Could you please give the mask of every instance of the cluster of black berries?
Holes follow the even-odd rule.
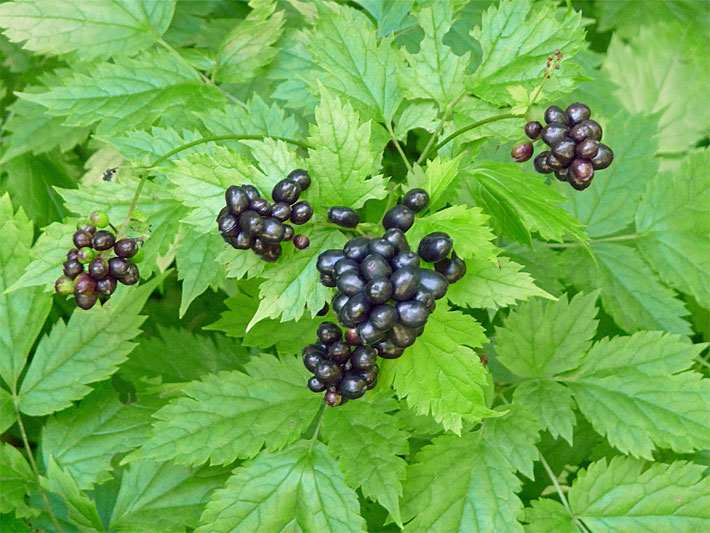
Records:
[[[580,191],[586,189],[591,183],[595,171],[607,168],[613,160],[613,151],[607,146],[600,143],[602,136],[602,128],[598,123],[590,119],[591,112],[587,105],[580,103],[572,103],[565,111],[556,106],[551,106],[546,109],[544,118],[546,123],[544,127],[537,121],[528,122],[525,126],[525,134],[534,141],[540,137],[550,147],[550,151],[543,151],[534,158],[534,167],[537,172],[545,174],[554,173],[559,180],[569,182],[572,187]],[[533,155],[533,142],[525,142],[514,147],[510,153],[517,162],[527,161]]]
[[[413,189],[404,196],[401,204],[390,209],[384,216],[383,225],[386,231],[381,238],[355,237],[341,249],[327,250],[320,255],[317,262],[321,284],[338,289],[332,300],[332,307],[340,325],[326,321],[318,327],[318,342],[305,347],[302,352],[304,364],[315,375],[308,382],[308,387],[315,392],[327,391],[324,398],[327,405],[336,406],[344,400],[358,398],[376,385],[378,373],[377,357],[396,359],[422,334],[429,315],[435,308],[435,301],[445,296],[449,284],[458,281],[466,272],[466,265],[453,251],[453,241],[447,233],[437,232],[425,236],[419,244],[418,253],[412,252],[404,234],[414,223],[414,214],[428,206],[428,194],[421,189]],[[420,268],[420,259],[435,264],[435,270]]]
[[[236,249],[244,250],[251,249],[265,261],[274,262],[281,256],[282,250],[280,242],[285,241],[292,241],[295,248],[302,250],[308,248],[310,243],[307,236],[300,234],[294,235],[294,228],[284,222],[289,221],[296,225],[304,224],[310,220],[313,214],[312,206],[307,201],[298,201],[300,194],[310,186],[311,180],[306,170],[296,169],[274,186],[272,192],[273,204],[261,197],[258,190],[252,185],[230,186],[225,193],[226,205],[220,212],[217,218],[220,233],[225,241]]]
[[[124,238],[117,240],[111,231],[97,228],[105,228],[110,225],[109,218],[104,211],[95,211],[90,214],[89,223],[80,223],[73,235],[74,248],[67,253],[67,260],[63,264],[63,275],[59,277],[55,283],[55,291],[61,295],[74,295],[77,305],[82,309],[90,309],[100,297],[103,302],[116,290],[117,281],[127,285],[133,285],[139,281],[139,270],[135,263],[140,262],[143,254],[140,239]]]

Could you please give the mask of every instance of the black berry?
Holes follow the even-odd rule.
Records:
[[[406,206],[414,213],[418,213],[427,207],[429,203],[429,195],[424,189],[416,188],[405,193],[401,200],[402,205]]]
[[[135,239],[126,238],[122,238],[117,241],[114,245],[114,252],[118,257],[129,258],[133,257],[137,253],[139,248],[138,243]]]
[[[392,291],[392,299],[399,301],[409,300],[417,290],[420,274],[420,269],[416,267],[404,267],[394,271],[390,277],[393,290]]]
[[[601,170],[606,168],[610,165],[614,158],[613,151],[607,146],[600,143],[597,154],[593,157],[590,160],[595,170]]]
[[[410,247],[402,229],[396,228],[389,228],[383,235],[383,239],[390,243],[395,249],[395,253],[399,253],[405,251],[409,251]]]
[[[126,273],[121,277],[116,279],[122,283],[126,285],[131,285],[136,284],[139,280],[139,272],[138,267],[134,264],[129,262],[127,268]]]
[[[374,348],[367,346],[360,346],[353,351],[351,357],[352,364],[355,369],[363,370],[367,370],[376,366],[377,358],[377,353]]]
[[[550,152],[545,151],[536,156],[533,163],[535,168],[536,172],[544,174],[550,174],[553,170],[549,165],[547,161],[547,157]]]
[[[317,337],[327,345],[330,345],[342,339],[342,334],[340,329],[335,323],[331,322],[322,322],[319,326],[317,330]]]
[[[295,169],[288,174],[287,178],[294,181],[300,185],[302,191],[306,190],[310,187],[311,181],[310,177],[307,171],[303,169]]]
[[[596,156],[599,148],[599,141],[592,139],[585,139],[576,145],[576,155],[580,158],[589,160]]]
[[[294,224],[299,225],[304,224],[310,220],[313,214],[313,209],[309,202],[304,201],[295,203],[292,207],[292,211],[290,219]]]
[[[363,237],[360,237],[349,240],[343,248],[343,252],[347,258],[354,260],[359,262],[367,256],[369,252],[369,239]]]
[[[419,281],[419,286],[425,290],[431,292],[435,299],[441,299],[447,292],[449,283],[443,275],[434,271],[426,269],[422,269],[420,272]]]
[[[444,258],[451,252],[453,245],[453,241],[449,235],[443,232],[434,232],[425,236],[420,242],[418,249],[418,255],[426,262],[434,263]]]
[[[386,331],[392,328],[398,319],[397,310],[392,306],[384,304],[377,306],[370,311],[369,320],[376,329]]]
[[[317,393],[322,392],[326,390],[326,385],[315,377],[311,377],[308,381],[307,385],[310,390]]]
[[[88,269],[89,274],[96,280],[99,280],[103,278],[108,275],[109,268],[107,262],[101,257],[97,257],[89,264]]]
[[[90,294],[96,292],[96,281],[91,275],[84,273],[80,273],[76,278],[74,284],[74,290],[75,294]]]
[[[230,240],[231,245],[236,249],[242,250],[246,250],[252,248],[254,241],[254,237],[244,232],[239,232],[232,236]]]
[[[367,281],[382,277],[389,276],[392,270],[387,260],[385,260],[382,256],[375,254],[368,254],[362,261],[360,265],[361,271]]]
[[[466,266],[463,260],[458,257],[453,251],[451,259],[443,259],[435,264],[435,270],[444,276],[450,284],[455,283],[465,275],[466,271]]]
[[[586,104],[576,102],[571,104],[567,107],[566,112],[570,125],[574,126],[590,118],[591,113],[590,109]]]
[[[370,345],[380,340],[386,335],[387,331],[379,329],[369,320],[358,325],[358,332],[362,341],[364,345]]]
[[[68,278],[73,279],[77,277],[81,273],[84,271],[84,266],[78,260],[74,259],[73,260],[69,260],[63,263],[63,272]]]
[[[96,232],[91,238],[91,243],[92,247],[96,250],[102,251],[107,250],[113,247],[115,243],[115,239],[114,234],[108,231],[102,230]]]
[[[299,250],[303,250],[308,248],[310,244],[310,240],[307,236],[302,234],[298,234],[293,237],[293,243],[295,248]]]
[[[247,210],[242,212],[239,218],[239,230],[250,236],[258,237],[264,229],[264,219],[257,213],[251,210]]]
[[[324,360],[317,365],[314,373],[316,378],[327,385],[333,385],[340,381],[342,377],[342,371],[340,367],[336,362],[329,360]]]
[[[420,258],[416,253],[409,251],[405,252],[402,252],[398,254],[392,259],[391,264],[394,269],[397,269],[407,267],[418,267],[420,263]]]
[[[425,325],[429,314],[425,305],[420,302],[411,300],[409,301],[399,302],[396,307],[399,315],[399,320],[401,324],[408,327],[415,328]]]
[[[100,294],[104,296],[110,296],[115,290],[117,286],[117,280],[112,276],[108,275],[103,278],[97,281],[96,286],[96,291]]]
[[[557,124],[568,125],[569,121],[568,117],[564,110],[557,106],[552,105],[548,107],[545,112],[544,117],[545,121],[548,125],[551,124]]]
[[[328,208],[328,220],[333,223],[342,227],[353,228],[357,226],[359,222],[359,216],[357,212],[350,208],[342,206],[335,206]]]
[[[392,283],[388,277],[378,277],[380,278],[375,278],[368,282],[365,288],[365,294],[371,303],[375,305],[385,303],[391,299],[393,290]]]
[[[511,155],[516,162],[524,162],[530,159],[534,152],[534,148],[531,142],[527,142],[515,145],[511,150]]]
[[[365,287],[366,281],[359,273],[352,271],[347,271],[337,278],[336,284],[339,291],[350,296],[352,296],[362,291]]]
[[[551,146],[556,143],[563,140],[567,137],[570,132],[569,128],[564,125],[555,123],[551,123],[544,127],[541,136],[543,141],[549,146]]]
[[[577,181],[584,182],[590,181],[593,177],[594,173],[594,169],[591,162],[583,159],[575,159],[570,165],[570,170],[574,175]]]
[[[263,229],[259,234],[259,238],[266,243],[274,244],[282,241],[284,236],[284,227],[279,221],[271,217],[267,217],[263,219]]]
[[[98,299],[98,293],[94,292],[89,294],[75,294],[75,301],[78,307],[84,310],[87,310],[93,307]]]
[[[382,222],[384,229],[397,228],[404,232],[408,231],[414,223],[414,214],[406,205],[396,205],[389,209],[384,217]]]
[[[395,254],[395,249],[393,245],[389,242],[383,238],[375,238],[370,240],[368,249],[371,254],[377,255],[382,257],[387,261],[391,260]]]
[[[292,211],[292,207],[288,204],[284,202],[278,202],[273,204],[271,210],[271,216],[281,222],[284,222],[290,218]]]
[[[272,191],[272,197],[275,202],[284,202],[291,205],[297,201],[302,191],[300,185],[294,180],[286,178],[280,181],[275,185]]]
[[[342,250],[332,249],[324,252],[319,255],[316,265],[317,270],[322,273],[332,275],[334,274],[334,267],[336,263],[346,256],[344,255]]]
[[[284,235],[283,240],[286,241],[290,241],[294,238],[295,234],[295,231],[293,227],[289,225],[285,224],[283,225],[284,229]]]
[[[367,389],[367,388],[365,379],[358,374],[350,373],[345,375],[340,384],[341,393],[344,398],[353,399],[361,398]]]
[[[92,235],[84,231],[78,230],[73,235],[73,242],[76,248],[80,249],[84,247],[90,247],[92,244]]]
[[[266,199],[262,198],[256,198],[250,202],[249,207],[250,210],[254,211],[258,214],[263,217],[267,217],[271,215],[272,208],[270,203]]]
[[[238,220],[236,216],[230,213],[227,213],[218,219],[218,228],[220,233],[224,238],[229,239],[239,231],[239,225]]]
[[[568,162],[572,160],[575,156],[576,152],[576,143],[570,139],[565,139],[556,143],[551,146],[551,153],[559,160]]]
[[[129,262],[122,258],[115,257],[110,259],[108,263],[109,269],[109,274],[114,277],[118,279],[122,278],[123,276],[127,274]]]
[[[395,359],[400,357],[403,353],[404,349],[395,345],[392,340],[388,338],[375,343],[373,347],[375,348],[379,356],[386,359]]]
[[[537,121],[530,121],[525,124],[525,133],[530,139],[535,140],[539,137],[542,131],[543,127],[541,123]]]
[[[250,199],[244,189],[238,186],[232,185],[227,190],[225,193],[225,198],[228,209],[232,214],[237,216],[247,209],[250,203]]]
[[[249,201],[253,200],[257,198],[262,197],[261,196],[258,190],[255,186],[248,184],[249,185],[244,185],[243,184],[242,189],[245,193]]]
[[[393,326],[393,327],[389,337],[393,344],[401,348],[407,348],[415,343],[417,336],[417,330],[398,323]]]

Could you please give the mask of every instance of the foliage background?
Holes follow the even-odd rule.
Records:
[[[352,531],[698,531],[709,525],[707,340],[710,335],[710,235],[708,66],[709,12],[705,0],[483,1],[358,0],[349,2],[178,0],[20,0],[0,3],[0,240],[0,447],[1,531]],[[414,240],[435,229],[451,232],[470,270],[432,317],[425,334],[401,359],[384,363],[378,389],[319,418],[321,399],[305,389],[305,371],[295,354],[313,338],[328,290],[318,285],[313,266],[319,251],[343,244],[346,235],[324,223],[327,205],[360,207],[371,231],[401,189],[421,185],[431,193],[432,205],[410,232]],[[617,158],[582,195],[509,161],[509,149],[521,136],[523,117],[491,122],[457,137],[426,162],[415,163],[436,131],[439,140],[470,123],[506,112],[540,119],[544,105],[588,102]],[[139,288],[121,287],[104,308],[82,313],[50,292],[77,221],[95,208],[107,209],[113,221],[124,220],[141,175],[150,174],[139,203],[133,233],[149,235]],[[265,192],[288,171],[306,165],[315,181],[306,196],[316,210],[308,252],[289,252],[274,266],[224,247],[213,225],[226,185],[249,181]],[[548,55],[558,47],[566,57],[535,105],[527,109]],[[152,167],[156,158],[194,139],[231,134],[253,135],[254,140],[202,143]],[[111,183],[100,178],[111,166],[120,168]]]

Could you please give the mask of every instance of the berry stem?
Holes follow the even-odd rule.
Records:
[[[512,112],[493,116],[486,118],[465,126],[455,131],[434,147],[433,152],[435,153],[455,138],[469,131],[486,124],[502,120],[521,117],[521,115]],[[423,156],[428,154],[424,151]],[[420,159],[424,159],[421,156]]]
[[[317,439],[325,414],[326,410],[326,403],[322,403],[318,417],[318,420],[312,437],[310,442],[309,449],[309,455],[311,452],[314,444]]]
[[[412,173],[412,167],[405,154],[398,140],[397,139],[391,124],[390,122],[386,122],[386,127],[390,135],[390,137],[402,159],[408,171]]]
[[[148,173],[146,172],[141,175],[140,181],[137,187],[135,192],[127,214],[125,219],[116,235],[116,241],[126,235],[125,234],[129,224],[132,217],[132,214],[136,207],[141,193],[146,181],[147,181]]]

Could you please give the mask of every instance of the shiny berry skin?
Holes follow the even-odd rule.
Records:
[[[362,343],[357,330],[355,326],[350,328],[346,328],[344,336],[345,338],[345,342],[350,346],[360,346]]]
[[[396,269],[408,267],[419,267],[420,263],[420,259],[417,253],[409,251],[405,252],[402,252],[396,255],[391,261],[392,268]]]
[[[311,180],[309,175],[307,171],[303,169],[295,169],[288,174],[287,178],[294,181],[300,185],[302,191],[307,190],[311,184]]]
[[[94,250],[89,247],[84,247],[79,249],[77,255],[77,259],[80,263],[84,264],[88,264],[93,260],[96,255]]]
[[[74,259],[75,260],[69,260],[63,263],[63,271],[64,275],[71,279],[75,278],[84,271],[84,266],[78,260]]]
[[[390,228],[384,233],[382,238],[388,242],[393,246],[395,250],[395,254],[405,251],[409,251],[410,247],[404,233],[401,229],[397,228]]]
[[[95,280],[99,280],[103,278],[108,275],[109,268],[107,262],[101,257],[97,257],[89,264],[88,268],[88,272]]]
[[[326,405],[330,407],[334,407],[340,405],[342,401],[342,395],[336,391],[328,391],[324,396],[324,401]]]
[[[80,273],[76,278],[74,284],[74,290],[75,294],[90,294],[96,292],[96,280],[88,274],[84,273]]]
[[[340,276],[346,272],[351,271],[358,273],[360,272],[360,267],[359,263],[353,260],[347,258],[343,258],[334,265],[333,271],[336,278]]]
[[[75,301],[78,307],[84,310],[88,310],[94,306],[98,299],[98,293],[94,292],[89,294],[75,294]]]
[[[613,152],[609,147],[600,143],[597,154],[592,158],[590,160],[595,170],[601,170],[607,168],[612,162],[614,157]]]
[[[377,255],[383,257],[386,261],[390,261],[394,257],[395,253],[395,249],[393,245],[389,242],[383,238],[372,238],[369,244],[368,249],[371,254]]]
[[[411,328],[398,323],[393,326],[389,338],[394,345],[401,348],[406,348],[414,344],[417,338],[417,332],[416,328]]]
[[[336,263],[345,257],[343,250],[331,249],[320,254],[317,261],[316,266],[317,270],[322,273],[332,275],[334,274],[334,267]]]
[[[296,181],[287,178],[280,181],[275,185],[272,191],[272,197],[275,202],[284,202],[288,204],[294,204],[298,199],[302,191],[300,186]]]
[[[282,241],[284,236],[284,227],[279,221],[271,217],[267,217],[263,219],[263,230],[260,232],[259,237],[262,241],[272,244],[278,243]]]
[[[74,281],[66,275],[62,275],[56,280],[55,285],[55,291],[57,294],[65,296],[74,293]]]
[[[366,286],[364,292],[370,303],[376,305],[385,303],[391,299],[393,290],[392,283],[388,277],[379,277],[369,281]]]
[[[269,244],[259,238],[255,238],[252,245],[252,249],[255,254],[261,256],[266,252]]]
[[[293,237],[293,243],[295,248],[299,250],[304,250],[308,248],[310,244],[310,240],[307,236],[302,234],[298,234]]]
[[[330,308],[329,304],[326,301],[323,306],[316,314],[316,316],[325,316],[328,312]]]
[[[371,304],[364,292],[361,292],[350,297],[347,303],[342,308],[341,312],[348,320],[350,322],[354,324],[358,324],[367,320],[370,312]]]
[[[575,159],[570,165],[570,170],[574,175],[577,181],[583,182],[587,182],[591,180],[594,175],[594,171],[593,166],[591,162],[583,159]]]
[[[343,378],[340,384],[341,393],[344,398],[355,399],[362,397],[367,389],[366,381],[359,374],[351,373],[347,373]]]
[[[379,357],[386,359],[395,359],[400,357],[403,353],[404,349],[395,345],[389,338],[381,340],[373,345],[377,352]]]
[[[395,270],[390,277],[393,289],[392,294],[392,299],[398,301],[402,301],[410,299],[417,290],[419,279],[420,268],[414,267],[405,267],[400,269]]]
[[[90,223],[98,228],[103,228],[108,226],[109,222],[109,218],[106,212],[102,210],[97,210],[92,212],[89,216]]]
[[[542,131],[543,127],[541,123],[537,121],[530,121],[525,124],[525,133],[530,139],[535,140],[539,137]]]
[[[91,238],[92,247],[96,250],[102,251],[107,250],[113,247],[115,243],[115,239],[114,234],[108,231],[102,230],[96,232]]]
[[[552,123],[545,126],[542,132],[541,137],[544,142],[549,146],[551,146],[558,142],[563,140],[567,137],[570,130],[565,126],[560,124]]]
[[[336,324],[332,322],[327,321],[320,324],[317,329],[317,334],[318,338],[328,346],[342,339],[342,333],[340,327]]]
[[[227,239],[236,234],[239,230],[239,226],[237,217],[229,213],[228,213],[219,218],[218,223],[218,227],[220,235]]]
[[[548,167],[552,169],[553,171],[560,170],[566,167],[570,162],[567,160],[557,158],[554,154],[550,152],[547,157],[547,163]]]
[[[328,207],[327,215],[329,221],[341,227],[354,228],[360,223],[359,214],[354,210],[350,208],[342,206],[334,206],[329,208]]]
[[[392,306],[384,304],[373,308],[370,313],[369,320],[376,329],[386,331],[392,328],[398,319],[397,310]]]
[[[267,217],[271,215],[272,208],[270,203],[266,199],[262,198],[256,198],[250,202],[249,207],[250,210],[254,211],[258,214],[263,217]]]
[[[119,279],[126,275],[128,271],[129,262],[122,258],[115,257],[110,259],[108,263],[109,269],[109,274],[115,278]]]
[[[241,187],[250,202],[255,199],[261,197],[259,190],[254,186],[252,185],[244,185]]]
[[[284,230],[283,242],[284,241],[290,241],[294,238],[295,234],[295,231],[293,227],[287,224],[283,224]],[[308,245],[306,245],[307,249]],[[308,244],[310,244],[309,241]]]
[[[584,190],[591,185],[592,180],[584,181],[577,180],[577,179],[572,172],[570,172],[568,181],[575,190],[580,191]]]
[[[596,122],[592,120],[585,120],[572,128],[569,133],[569,136],[579,143],[585,139],[601,140],[603,132],[601,126]]]
[[[139,272],[138,267],[134,264],[129,262],[126,273],[123,277],[117,279],[122,283],[126,285],[132,285],[136,284],[139,280]]]
[[[388,276],[391,274],[392,270],[387,260],[379,255],[373,254],[368,254],[362,261],[360,265],[361,271],[367,281],[370,281],[376,278]]]
[[[77,226],[77,230],[83,231],[92,235],[96,232],[97,229],[95,225],[83,223],[85,224],[78,224]]]
[[[331,303],[333,310],[336,314],[340,313],[342,309],[349,299],[349,296],[338,292],[334,296]]]
[[[425,290],[430,291],[436,300],[437,300],[443,297],[447,292],[449,283],[443,275],[435,271],[427,269],[423,269],[420,271],[419,286]]]
[[[447,234],[443,232],[434,232],[425,236],[419,243],[418,252],[419,257],[427,262],[434,263],[446,257],[451,252],[453,245],[453,239]]]
[[[78,260],[78,250],[76,249],[71,249],[66,253],[67,260]]]
[[[517,162],[524,162],[528,160],[533,156],[534,148],[531,142],[526,142],[521,144],[515,145],[511,150],[511,157]]]
[[[356,328],[358,324],[354,322],[348,315],[345,306],[337,316],[338,318],[338,322],[342,327],[347,329],[352,328]]]
[[[358,325],[358,332],[362,341],[364,345],[370,345],[382,339],[387,333],[387,331],[379,329],[369,320]]]
[[[425,325],[429,314],[425,305],[420,302],[411,300],[409,301],[399,302],[396,307],[399,314],[399,320],[402,325],[412,328],[416,328]]]
[[[225,199],[227,207],[230,213],[236,216],[240,215],[244,211],[249,208],[250,199],[244,189],[238,186],[232,185],[225,191]]]
[[[377,384],[377,380],[379,372],[377,365],[369,369],[360,371],[360,375],[362,376],[366,383],[366,387],[370,390]]]
[[[369,239],[362,237],[358,237],[348,241],[344,247],[343,250],[345,257],[359,262],[367,256],[369,252]]]
[[[293,224],[297,225],[301,225],[306,223],[312,218],[313,214],[313,209],[311,204],[305,201],[295,203],[292,207],[292,211],[290,219]]]
[[[239,232],[232,236],[230,240],[230,244],[236,249],[242,250],[246,250],[252,248],[254,241],[254,237],[243,232]]]
[[[118,257],[129,258],[133,257],[137,252],[139,247],[137,241],[134,239],[127,238],[123,238],[115,242],[114,246],[114,252]]]
[[[103,278],[97,281],[96,286],[96,291],[100,294],[106,296],[110,296],[115,290],[117,286],[117,281],[113,276],[108,275]]]
[[[349,359],[351,354],[350,347],[345,343],[341,341],[338,341],[330,346],[326,357],[331,360],[339,364],[342,364]]]
[[[284,222],[289,219],[291,215],[292,209],[290,205],[284,202],[278,202],[273,204],[271,208],[271,216],[281,222]]]
[[[367,370],[376,366],[377,358],[377,353],[374,348],[367,346],[360,346],[353,351],[351,357],[353,368],[360,370]]]
[[[334,276],[327,274],[321,272],[319,275],[319,281],[323,286],[327,287],[332,288],[336,287],[336,280]]]
[[[571,161],[575,157],[576,151],[576,143],[570,139],[565,139],[556,143],[551,146],[551,152],[557,160],[567,161]]]
[[[548,154],[551,152],[545,151],[537,155],[534,160],[533,164],[536,172],[543,174],[549,174],[554,170],[548,165],[547,160]]]
[[[280,244],[276,243],[265,243],[265,247],[264,251],[260,255],[261,258],[266,261],[272,263],[276,262],[282,254],[282,249]]]
[[[416,292],[411,299],[419,302],[423,303],[429,312],[431,313],[435,310],[436,306],[434,295],[428,290],[420,286]]]
[[[444,276],[450,284],[456,283],[459,280],[466,274],[466,266],[464,261],[453,252],[450,259],[446,258],[440,261],[435,264],[435,270]]]
[[[80,249],[84,247],[92,247],[92,235],[86,232],[82,231],[76,231],[73,235],[73,242],[76,248]]]
[[[590,108],[586,105],[582,103],[571,103],[567,108],[566,112],[570,125],[574,126],[590,118],[591,114]]]
[[[553,123],[558,124],[569,125],[569,119],[565,111],[559,107],[554,105],[549,107],[545,110],[544,119],[548,125]]]
[[[572,174],[568,166],[563,168],[558,170],[554,170],[554,174],[557,179],[564,182],[569,181],[569,180]]]
[[[317,365],[314,373],[316,378],[327,385],[332,385],[338,383],[342,377],[342,371],[340,367],[336,362],[328,360],[324,360]]]
[[[425,209],[429,203],[429,195],[424,189],[416,188],[405,193],[401,200],[401,204],[409,208],[413,213],[417,213]]]
[[[403,205],[395,205],[386,212],[382,221],[384,229],[397,228],[404,232],[408,231],[414,223],[414,213],[407,207]]]
[[[599,141],[592,139],[585,139],[576,145],[576,155],[580,158],[589,160],[596,156],[598,152],[599,146]]]
[[[250,236],[258,237],[264,229],[264,220],[257,212],[250,210],[245,210],[239,217],[239,225],[240,231]]]
[[[359,273],[352,271],[348,271],[339,276],[336,281],[336,285],[339,291],[350,296],[352,296],[364,290],[366,281]]]
[[[307,383],[308,388],[313,392],[318,393],[322,392],[326,390],[326,385],[320,381],[315,377],[311,377]]]

